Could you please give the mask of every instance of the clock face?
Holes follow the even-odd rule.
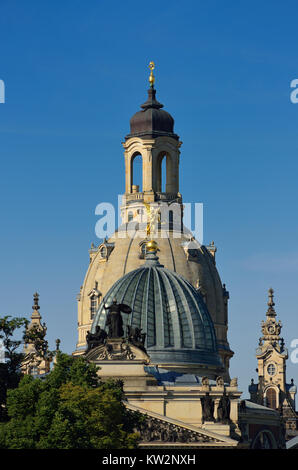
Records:
[[[268,327],[268,331],[270,334],[274,334],[275,330],[275,327],[273,325],[269,325]]]
[[[276,366],[273,364],[269,364],[267,368],[267,371],[270,376],[274,376],[276,372]]]

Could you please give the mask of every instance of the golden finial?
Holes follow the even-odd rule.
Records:
[[[149,240],[146,244],[146,253],[150,253],[154,252],[152,253],[159,251],[157,242],[154,240]]]
[[[149,64],[149,67],[151,71],[150,74],[149,79],[150,87],[152,88],[154,87],[155,79],[154,74],[153,76],[153,71],[155,68],[155,64],[152,60]]]

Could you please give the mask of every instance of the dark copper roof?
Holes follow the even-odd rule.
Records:
[[[174,119],[167,111],[160,109],[164,106],[155,99],[156,91],[153,87],[148,90],[148,98],[146,102],[141,105],[142,110],[134,114],[130,121],[130,134],[126,136],[126,139],[135,136],[143,138],[154,138],[160,136],[169,136],[177,140],[180,138],[174,133]]]

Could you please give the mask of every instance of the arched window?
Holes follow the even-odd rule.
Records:
[[[142,192],[143,182],[143,167],[142,156],[139,152],[132,157],[131,164],[131,192]]]
[[[169,212],[169,229],[172,230],[173,228],[173,212],[171,209]]]
[[[100,257],[104,259],[105,258],[107,257],[107,250],[106,246],[102,246],[100,249]]]
[[[257,435],[252,444],[252,449],[276,449],[277,445],[274,437],[272,433],[268,430],[261,430]]]
[[[173,167],[171,155],[165,152],[160,152],[157,159],[156,168],[156,188],[157,192],[168,193],[173,192],[174,179]]]
[[[277,407],[277,405],[276,392],[274,388],[269,388],[267,391],[266,395],[268,407],[269,407],[275,410]]]
[[[167,157],[165,154],[162,158],[161,163],[161,192],[165,193],[166,192],[167,174],[167,163],[168,165]]]
[[[133,212],[129,211],[128,214],[128,222],[132,221],[133,219]]]

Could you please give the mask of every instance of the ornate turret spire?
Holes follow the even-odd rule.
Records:
[[[282,325],[280,321],[276,322],[276,313],[274,307],[275,306],[274,299],[274,291],[271,287],[268,291],[268,304],[267,302],[268,308],[266,314],[266,321],[262,323],[262,330],[263,336],[261,339],[266,341],[272,344],[276,344],[276,341],[280,341],[280,333]]]
[[[33,311],[31,317],[32,320],[36,320],[32,322],[34,323],[40,323],[41,317],[40,313],[39,312],[40,307],[39,304],[39,295],[36,291],[35,294],[33,296],[34,303],[32,307]]]
[[[60,351],[60,346],[61,340],[60,339],[56,339],[55,344],[56,342],[56,352]]]
[[[31,321],[27,327],[23,338],[24,340],[24,351],[25,357],[22,363],[22,369],[23,373],[28,374],[37,375],[49,372],[53,355],[48,351],[48,344],[45,338],[47,329],[45,323],[41,323],[41,316],[39,312],[40,307],[39,304],[39,295],[36,291],[33,297],[33,311],[31,315]]]
[[[274,300],[274,291],[271,287],[268,291],[268,301],[267,306],[268,304],[268,309],[266,313],[266,316],[270,318],[272,318],[276,317],[276,313],[274,308],[275,304],[273,298]]]
[[[35,310],[39,310],[40,309],[39,302],[39,294],[37,292],[33,295],[34,303],[34,304],[32,308]]]

